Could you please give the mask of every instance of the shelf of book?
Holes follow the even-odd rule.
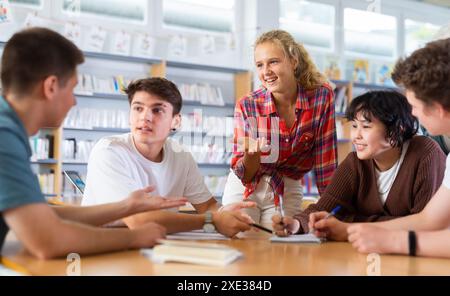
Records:
[[[90,75],[100,72],[105,83],[110,72],[102,69],[101,63],[109,64],[108,69],[117,61],[117,72],[125,71],[128,76],[129,69],[123,63],[130,63],[133,69],[141,69],[143,64],[150,68],[144,73],[140,73],[134,78],[145,77],[167,77],[167,68],[171,67],[195,70],[232,74],[232,81],[233,89],[228,97],[232,101],[227,101],[222,104],[207,104],[200,102],[185,100],[182,104],[187,107],[204,108],[209,108],[214,115],[221,116],[223,110],[232,115],[234,110],[234,99],[242,97],[251,92],[252,80],[252,73],[246,69],[184,62],[180,61],[166,61],[157,57],[145,58],[84,51],[87,63],[81,67],[83,71],[91,71]],[[63,178],[62,174],[64,166],[86,167],[86,161],[71,161],[63,158],[63,143],[68,133],[75,134],[74,138],[79,134],[90,134],[94,140],[98,140],[98,136],[104,133],[126,133],[130,129],[115,127],[102,128],[98,127],[87,127],[83,126],[70,126],[54,129],[48,129],[47,133],[53,136],[53,143],[47,147],[48,153],[52,150],[53,156],[45,159],[37,158],[32,162],[38,174],[42,171],[53,174],[53,192],[46,192],[52,200],[57,201],[61,199],[63,190],[62,185]],[[93,89],[80,91],[78,87],[82,85],[86,77],[82,76],[75,92],[76,97],[80,100],[101,99],[115,101],[127,101],[127,96],[121,92],[121,88],[125,85],[126,79],[120,75],[110,76],[115,83],[115,90],[110,93]],[[199,163],[199,166],[212,170],[217,170],[225,175],[228,171],[230,164],[204,163]],[[179,136],[195,135],[199,134],[203,137],[207,136],[205,132],[195,133],[182,131],[175,134]],[[97,109],[104,109],[103,103],[97,102],[88,104],[97,104]],[[4,46],[6,42],[0,42],[0,47]]]

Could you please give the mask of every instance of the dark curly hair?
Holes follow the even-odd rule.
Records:
[[[395,91],[381,90],[370,91],[354,98],[346,111],[345,117],[350,121],[354,120],[358,114],[362,114],[363,117],[370,122],[374,116],[386,126],[386,137],[393,147],[401,147],[404,142],[412,138],[418,132],[418,123],[417,118],[412,115],[412,108],[403,94]]]
[[[169,103],[173,106],[173,115],[180,113],[182,106],[182,97],[176,85],[172,82],[164,78],[157,77],[149,78],[140,79],[130,82],[127,88],[123,90],[127,94],[130,105],[136,92],[140,91],[144,91],[150,94],[157,96],[161,99]]]
[[[405,88],[413,91],[418,99],[422,100],[425,104],[430,105],[433,101],[441,104],[445,109],[450,111],[450,38],[449,38],[428,43],[425,47],[414,51],[410,56],[405,59],[400,59],[396,64],[392,76],[394,82]]]

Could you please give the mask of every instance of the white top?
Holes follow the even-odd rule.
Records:
[[[93,205],[119,201],[125,199],[131,192],[155,184],[156,190],[149,194],[167,197],[186,197],[191,204],[199,204],[208,201],[212,196],[205,184],[202,176],[191,154],[183,149],[179,143],[168,138],[163,147],[163,160],[159,163],[152,162],[139,153],[134,144],[131,133],[102,138],[95,146],[90,155],[84,196],[82,200],[82,205]]]
[[[407,141],[403,144],[401,156],[393,166],[388,170],[381,172],[377,169],[375,169],[377,178],[377,184],[380,197],[383,205],[385,204],[387,198],[393,184],[398,173],[407,151],[409,145],[409,141]]]
[[[450,189],[450,154],[448,154],[446,160],[446,168],[444,177],[443,181],[443,185],[448,189]]]

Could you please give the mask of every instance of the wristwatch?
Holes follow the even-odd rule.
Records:
[[[213,216],[211,211],[207,211],[206,213],[205,211],[205,221],[203,227],[204,232],[208,233],[212,233],[216,231],[215,227],[213,223]]]

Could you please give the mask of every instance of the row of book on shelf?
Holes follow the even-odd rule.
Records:
[[[30,145],[32,152],[32,156],[30,160],[31,161],[33,161],[49,159],[53,158],[54,153],[53,149],[54,145],[54,136],[52,135],[46,135],[44,136],[38,136],[30,137],[29,140]]]
[[[73,107],[69,112],[64,121],[63,126],[66,128],[93,129],[96,128],[106,128],[129,129],[129,111],[120,109],[108,109]]]
[[[126,78],[122,75],[105,76],[101,76],[93,75],[85,73],[78,73],[78,84],[74,90],[74,94],[93,95],[93,93],[111,94],[115,94],[119,95],[124,94],[124,90],[132,79]]]
[[[231,162],[232,152],[216,144],[211,144],[206,142],[199,145],[195,145],[191,142],[191,146],[183,145],[184,149],[190,152],[197,163],[214,164],[227,164]],[[68,162],[77,162],[84,163],[88,162],[90,154],[96,142],[95,140],[81,140],[74,138],[65,138],[62,144],[62,149],[63,161]]]
[[[337,113],[341,113],[341,114],[345,113],[349,101],[348,94],[347,90],[348,90],[346,85],[338,85],[335,89],[335,112]]]
[[[55,178],[54,173],[39,173],[41,174],[37,174],[38,179],[41,190],[43,194],[53,194],[54,192],[54,186]]]
[[[74,90],[75,94],[84,95],[94,95],[94,93],[120,95],[125,95],[124,90],[133,79],[125,77],[122,75],[102,76],[84,73],[78,73],[78,84]],[[194,83],[190,84],[186,83],[176,83],[182,96],[183,100],[191,102],[197,102],[206,105],[210,105],[225,106],[225,101],[222,92],[222,88],[219,86],[213,85],[209,83]]]
[[[234,131],[234,117],[205,116],[200,112],[195,111],[187,114],[182,114],[182,118],[180,132],[198,132],[205,133],[209,136],[232,136]]]
[[[187,101],[198,102],[202,104],[209,105],[213,105],[224,106],[225,102],[222,93],[221,87],[212,85],[208,83],[196,83],[192,84],[182,83],[176,83],[182,96],[183,100]]]
[[[120,109],[103,109],[95,108],[73,107],[69,112],[65,119],[63,124],[64,128],[93,129],[97,128],[114,129],[129,129],[129,111]],[[181,126],[179,131],[184,132],[196,132],[205,133],[211,136],[229,136],[233,135],[234,121],[233,117],[204,116],[201,110],[196,110],[187,114],[182,114]]]

